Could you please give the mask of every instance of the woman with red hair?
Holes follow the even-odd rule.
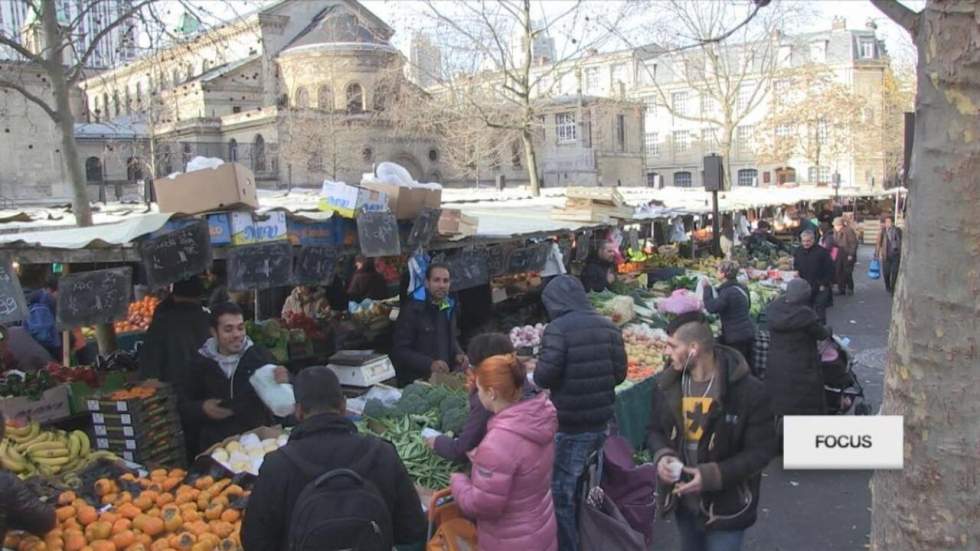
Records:
[[[456,472],[451,479],[451,492],[463,513],[477,522],[479,547],[481,551],[511,551],[517,549],[532,549],[538,551],[557,551],[557,527],[550,488],[554,458],[554,440],[558,425],[556,410],[545,394],[522,401],[526,370],[513,354],[489,357],[476,368],[476,384],[479,400],[493,415],[488,424],[487,434],[479,445],[469,455],[472,465],[471,476]]]

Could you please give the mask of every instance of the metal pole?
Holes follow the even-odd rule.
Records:
[[[720,244],[720,218],[718,198],[718,191],[716,190],[712,192],[712,198],[713,218],[712,222],[713,236],[713,254],[719,257],[722,256]]]

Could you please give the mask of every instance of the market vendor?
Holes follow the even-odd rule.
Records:
[[[286,300],[283,306],[281,313],[282,318],[287,319],[291,316],[302,315],[312,319],[319,319],[327,316],[330,310],[329,304],[324,293],[307,286],[300,285],[294,288],[292,292]]]
[[[177,388],[181,418],[184,423],[198,425],[200,430],[197,450],[203,450],[230,436],[272,423],[274,417],[251,383],[250,378],[261,367],[278,364],[276,358],[264,347],[254,343],[247,337],[242,309],[233,303],[224,303],[213,306],[211,314],[211,337],[203,344]],[[288,382],[289,374],[285,367],[278,366],[276,370],[276,382],[283,383]]]
[[[464,369],[467,365],[467,359],[458,341],[458,308],[455,300],[449,296],[451,277],[449,266],[439,263],[432,263],[427,267],[425,284],[416,291],[402,304],[395,328],[391,355],[395,368],[399,385],[404,386],[418,379],[428,379],[433,372],[446,372]]]
[[[15,474],[0,466],[0,542],[4,541],[7,530],[22,530],[40,537],[44,535],[56,526],[56,516],[55,509],[50,503],[46,503],[23,481]],[[6,427],[6,420],[0,411],[0,440],[4,440]]]
[[[348,286],[347,291],[350,301],[361,302],[366,299],[377,300],[383,300],[389,297],[387,283],[383,275],[376,270],[374,259],[358,255],[355,259],[356,270]]]
[[[210,336],[210,316],[202,306],[201,298],[205,291],[203,283],[199,277],[196,276],[174,283],[171,293],[155,310],[140,351],[139,359],[140,375],[142,379],[154,378],[166,382],[171,382],[180,378],[183,372],[193,361],[202,345]]]
[[[595,254],[591,254],[582,270],[580,278],[584,287],[587,292],[601,292],[607,289],[615,280],[615,260],[618,250],[614,243],[606,241],[600,245]]]

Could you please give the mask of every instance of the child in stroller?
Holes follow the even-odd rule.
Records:
[[[828,414],[845,415],[852,412],[856,415],[871,415],[871,408],[865,399],[863,389],[854,371],[853,360],[847,348],[847,342],[836,336],[832,337],[817,344],[820,356]]]

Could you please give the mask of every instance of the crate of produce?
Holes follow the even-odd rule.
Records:
[[[143,419],[176,411],[177,400],[176,395],[169,385],[160,384],[160,387],[144,386],[135,387],[125,390],[118,390],[109,394],[101,393],[87,399],[87,410],[92,413],[111,414],[127,414],[135,418]]]
[[[70,400],[70,407],[72,415],[90,411],[87,403],[90,398],[98,393],[102,393],[113,392],[121,389],[126,385],[128,377],[126,373],[120,372],[108,372],[99,377],[99,385],[94,387],[85,382],[79,381],[68,383]]]

